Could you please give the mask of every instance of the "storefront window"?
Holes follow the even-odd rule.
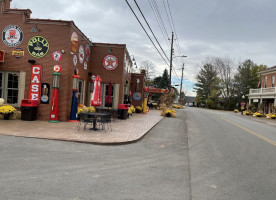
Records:
[[[275,85],[275,75],[272,75],[272,80],[271,87],[274,87]]]
[[[19,73],[15,72],[0,72],[0,98],[4,98],[6,103],[9,104],[18,104],[18,100],[19,82]]]
[[[103,99],[104,103],[104,107],[113,107],[113,104],[114,98],[113,100],[114,94],[114,87],[112,84],[112,91],[111,95],[112,103],[110,104],[109,105],[106,101],[106,97],[108,96],[108,90],[109,84],[104,84],[104,94]]]

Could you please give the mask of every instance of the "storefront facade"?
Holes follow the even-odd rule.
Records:
[[[249,96],[249,104],[257,104],[258,106],[262,106],[262,109],[264,114],[268,114],[274,112],[275,112],[276,104],[276,89],[275,85],[276,71],[276,66],[269,68],[261,72],[260,71],[261,79],[261,88],[255,89],[250,89]]]
[[[78,100],[79,104],[90,105],[91,91],[93,83],[92,81],[93,77],[99,75],[102,80],[102,97],[103,103],[100,107],[105,107],[106,86],[111,82],[113,90],[112,96],[113,102],[112,107],[117,108],[119,103],[123,103],[124,95],[129,89],[126,83],[130,82],[130,74],[132,71],[132,63],[125,45],[93,43],[77,27],[73,21],[34,19],[31,18],[31,11],[28,9],[10,9],[10,0],[5,0],[0,2],[1,6],[0,21],[0,26],[2,41],[0,41],[0,98],[4,98],[5,102],[19,109],[20,105],[22,99],[38,99],[39,103],[37,119],[44,120],[49,120],[52,107],[51,102],[53,89],[53,73],[57,72],[60,73],[59,94],[59,120],[63,121],[68,120],[70,115],[73,84],[73,76],[75,72],[79,75],[78,84]]]

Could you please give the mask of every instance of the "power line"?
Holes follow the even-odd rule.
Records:
[[[141,26],[145,32],[152,43],[158,52],[159,54],[167,65],[169,66],[169,65],[160,52],[157,48],[153,41],[152,40],[149,35],[140,21],[132,8],[127,0],[125,0],[132,12]]]
[[[140,8],[137,2],[135,1],[137,0],[134,0],[135,3],[140,12],[144,19],[151,32],[159,46],[162,51],[168,60],[169,60],[168,56],[167,56],[159,42],[152,30],[149,24]]]
[[[160,29],[164,39],[168,47],[169,47],[169,40],[168,42],[169,37],[166,38],[166,36],[165,32],[161,26],[161,24],[156,13],[156,11],[155,11],[153,6],[150,0],[148,0],[148,1],[153,12],[156,20],[158,24],[159,28]]]

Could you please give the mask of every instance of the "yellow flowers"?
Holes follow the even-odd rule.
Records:
[[[235,109],[234,112],[237,113],[240,111],[237,109]]]
[[[171,106],[174,108],[181,109],[183,109],[183,106],[181,105],[177,105],[175,104]]]
[[[80,107],[78,107],[78,113],[92,112],[96,112],[96,109],[92,106],[88,107],[84,106]]]
[[[258,112],[254,112],[256,113],[253,113],[253,117],[261,117],[262,115],[262,114]]]
[[[142,107],[138,106],[136,106],[135,109],[136,113],[141,113],[142,111]]]
[[[15,112],[16,110],[13,106],[7,105],[2,105],[4,106],[0,106],[0,113],[3,114],[7,114]]]
[[[175,117],[176,115],[176,111],[171,109],[167,109],[161,112],[161,116],[171,117]]]
[[[243,114],[248,115],[250,115],[250,112],[248,111],[243,111]]]

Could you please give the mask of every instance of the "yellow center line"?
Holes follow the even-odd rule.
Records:
[[[234,125],[242,129],[243,130],[244,130],[257,137],[260,139],[265,141],[275,146],[276,146],[276,142],[258,133],[243,126],[234,122],[223,117],[219,115],[215,114],[217,117],[223,119],[225,121],[229,122],[229,123]]]

